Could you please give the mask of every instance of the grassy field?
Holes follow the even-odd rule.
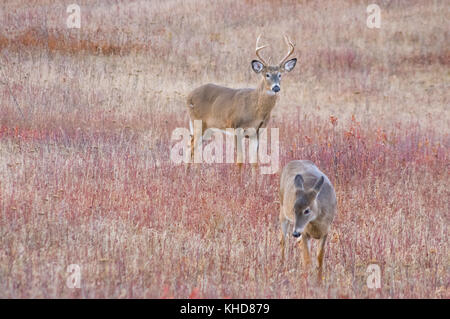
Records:
[[[449,6],[447,1],[380,1],[382,22],[380,30],[366,27],[366,1],[267,1],[81,0],[81,29],[66,28],[66,7],[75,1],[5,0],[0,5],[0,298],[419,298],[449,298],[449,159],[450,90]],[[304,272],[300,250],[289,237],[287,258],[282,265],[279,244],[279,173],[271,175],[253,174],[249,164],[240,171],[232,164],[199,165],[189,170],[170,162],[171,134],[176,127],[189,127],[184,97],[198,85],[211,82],[233,87],[256,86],[259,79],[250,69],[256,38],[260,32],[271,46],[263,53],[276,61],[285,53],[282,36],[286,32],[296,44],[297,67],[283,79],[280,97],[268,127],[280,129],[280,165],[294,159],[312,159],[335,185],[339,209],[326,247],[323,283],[316,283],[314,270]],[[377,263],[381,269],[381,289],[367,289],[368,265]],[[81,288],[70,289],[66,284],[68,264],[81,266]]]

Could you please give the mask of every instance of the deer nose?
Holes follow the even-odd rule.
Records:
[[[279,92],[280,90],[280,86],[276,85],[271,89],[275,92]]]
[[[300,232],[296,231],[294,231],[292,235],[296,238],[297,238],[302,234]]]

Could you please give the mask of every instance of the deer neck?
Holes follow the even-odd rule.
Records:
[[[271,112],[275,105],[277,100],[277,95],[272,91],[267,89],[264,84],[264,80],[262,80],[256,90],[257,96],[257,104],[256,108],[258,113],[262,115],[265,115]]]

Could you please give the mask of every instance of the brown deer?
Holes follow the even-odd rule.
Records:
[[[202,120],[202,134],[209,128],[217,129],[223,131],[228,128],[254,129],[258,141],[259,129],[266,127],[272,110],[276,104],[277,94],[281,89],[281,79],[282,75],[285,71],[289,72],[293,70],[297,61],[296,57],[287,61],[294,51],[294,45],[286,35],[285,40],[289,48],[288,52],[278,65],[268,65],[264,59],[259,55],[260,51],[269,45],[259,46],[260,35],[256,42],[256,56],[260,59],[251,61],[251,66],[254,72],[261,75],[261,80],[257,88],[250,88],[234,89],[213,84],[208,84],[198,87],[189,94],[187,100],[187,106],[190,118],[191,144],[191,157],[193,157],[194,151],[194,142],[193,122],[196,120]],[[259,149],[256,143],[256,151]]]
[[[289,224],[293,223],[293,231],[292,235],[297,238],[303,250],[303,255],[305,266],[309,267],[311,263],[310,254],[310,239],[313,238],[319,240],[318,253],[318,279],[322,280],[322,269],[325,243],[333,220],[337,210],[337,202],[335,192],[333,187],[327,176],[320,171],[311,161],[303,160],[295,160],[288,163],[283,169],[280,182],[280,208],[281,240],[282,260],[284,260],[285,241]]]

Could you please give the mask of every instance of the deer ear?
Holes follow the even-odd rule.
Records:
[[[284,63],[283,67],[285,71],[289,72],[293,69],[294,69],[295,66],[297,61],[297,58],[292,58],[294,59],[289,60]]]
[[[299,174],[298,173],[295,177],[294,182],[295,187],[298,189],[303,189],[304,180],[302,176]]]
[[[317,181],[313,187],[314,192],[317,194],[318,194],[320,190],[323,185],[324,181],[324,177],[322,175],[318,181]]]
[[[264,64],[261,62],[257,60],[253,60],[251,63],[253,71],[256,73],[260,73],[264,67]]]

